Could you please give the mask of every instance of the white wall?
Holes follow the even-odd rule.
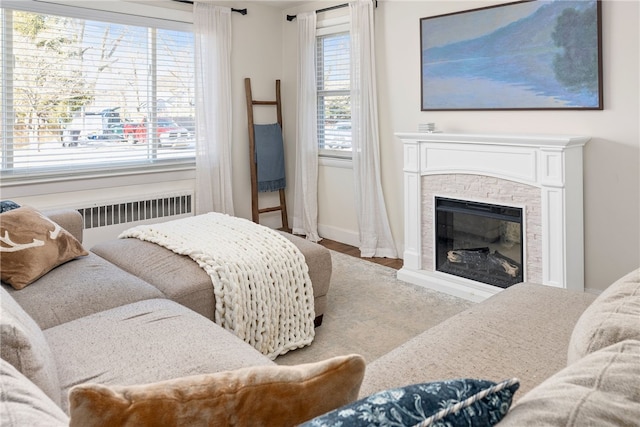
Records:
[[[375,12],[377,69],[381,144],[381,159],[383,187],[394,238],[401,254],[403,245],[402,147],[394,132],[416,131],[419,123],[434,122],[441,131],[466,133],[554,133],[588,135],[592,137],[585,150],[584,168],[585,172],[585,266],[586,288],[597,291],[605,289],[612,281],[640,265],[640,136],[639,35],[638,26],[640,11],[638,1],[604,0],[603,6],[604,111],[494,111],[472,112],[421,112],[420,107],[420,63],[419,18],[499,4],[495,1],[379,1]],[[335,228],[355,231],[348,205],[340,209],[332,209],[335,194],[339,192],[338,200],[353,200],[351,185],[341,171],[324,170],[324,185],[334,186],[320,192],[320,224],[330,224]],[[291,45],[285,43],[285,76],[295,69]],[[331,182],[332,173],[339,178]]]

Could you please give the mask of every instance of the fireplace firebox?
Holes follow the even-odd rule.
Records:
[[[521,208],[440,197],[435,197],[436,221],[436,270],[502,288],[506,288],[524,280],[523,261],[523,221]]]

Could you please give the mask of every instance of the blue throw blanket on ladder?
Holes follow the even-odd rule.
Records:
[[[269,124],[254,125],[255,145],[255,156],[257,167],[258,191],[263,192],[277,191],[286,187],[284,152],[282,132],[279,123]]]

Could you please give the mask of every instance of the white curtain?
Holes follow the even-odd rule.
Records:
[[[232,191],[232,117],[231,72],[231,8],[196,2],[194,6],[195,57],[196,65],[195,73],[196,115],[197,138],[196,143],[196,215],[213,211],[234,215]]]
[[[315,242],[320,240],[317,229],[317,196],[318,162],[316,87],[315,52],[316,24],[316,17],[315,12],[298,14],[296,19],[298,31],[298,66],[297,75],[298,93],[297,98],[296,161],[293,228],[293,233],[305,235],[307,239]]]
[[[397,252],[394,244],[386,210],[382,189],[380,174],[379,143],[375,65],[373,5],[371,0],[360,0],[349,3],[351,18],[351,102],[353,161],[356,199],[356,207],[360,237],[360,249],[362,257],[380,257],[397,258]]]

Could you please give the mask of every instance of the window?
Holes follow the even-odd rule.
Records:
[[[49,9],[45,12],[6,7],[1,9],[2,103],[2,137],[0,155],[2,178],[12,180],[140,168],[151,168],[172,164],[194,164],[194,62],[193,35],[183,23],[104,12],[76,8],[38,5]]]
[[[318,34],[317,39],[317,76],[318,142],[321,155],[348,157],[351,153],[351,119],[350,96],[350,37],[348,31],[325,34]]]

